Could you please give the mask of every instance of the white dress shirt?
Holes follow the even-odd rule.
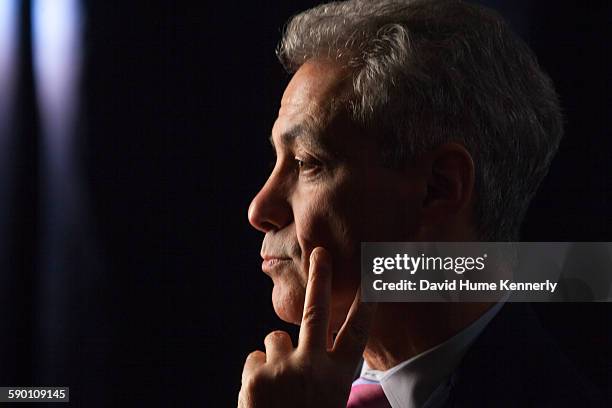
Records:
[[[360,377],[380,382],[384,392],[392,408],[434,408],[443,404],[448,395],[445,393],[447,380],[471,345],[501,308],[506,298],[496,304],[471,324],[448,340],[429,349],[385,371],[371,370],[364,361]]]

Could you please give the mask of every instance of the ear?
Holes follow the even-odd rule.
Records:
[[[469,216],[474,192],[475,172],[473,158],[464,146],[458,143],[452,142],[442,145],[423,155],[420,160],[425,177],[426,189],[422,205],[423,222],[429,226],[434,226],[464,213]]]

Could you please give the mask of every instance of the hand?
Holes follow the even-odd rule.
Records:
[[[328,330],[330,315],[332,274],[330,254],[324,249],[319,247],[313,250],[310,257],[309,275],[306,291],[304,309],[297,348],[293,347],[290,336],[284,331],[274,331],[267,335],[264,341],[266,352],[256,351],[249,354],[246,360],[242,375],[242,384],[238,400],[238,408],[311,407],[345,408],[348,398],[354,374],[368,339],[370,325],[376,304],[360,302],[360,290],[358,290],[347,317],[332,347]]]

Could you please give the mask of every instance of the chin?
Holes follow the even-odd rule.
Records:
[[[272,299],[273,305],[275,312],[279,318],[288,323],[300,325],[302,318],[304,304],[305,294],[304,288],[298,287],[289,287],[286,285],[279,285],[275,284],[273,288]]]

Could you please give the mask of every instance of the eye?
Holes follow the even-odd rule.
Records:
[[[317,172],[320,167],[320,163],[316,160],[308,158],[308,159],[296,156],[294,159],[296,163],[299,173],[313,173]]]

